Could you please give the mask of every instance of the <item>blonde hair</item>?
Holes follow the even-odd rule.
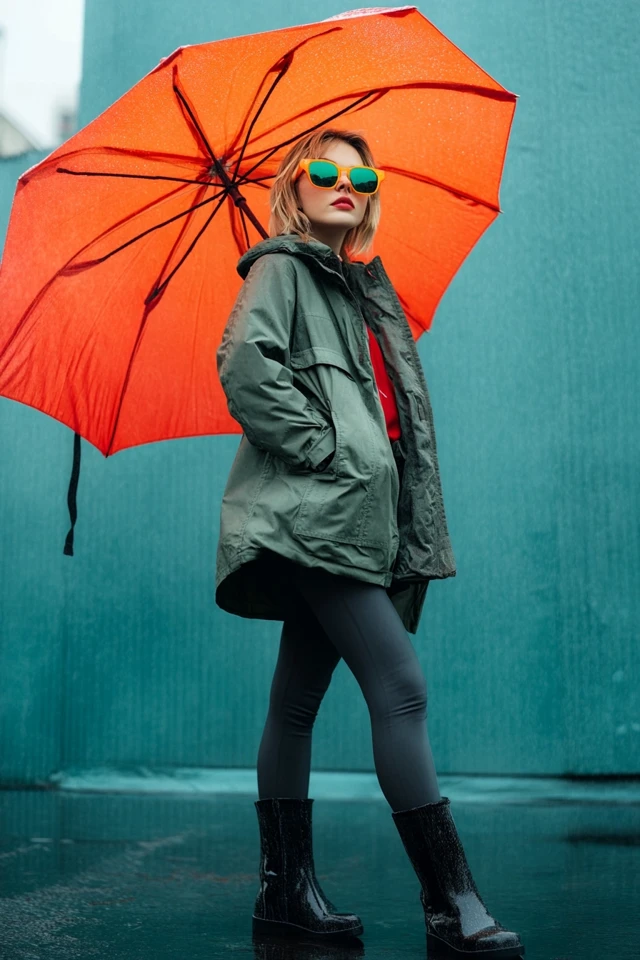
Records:
[[[298,208],[298,199],[293,178],[300,159],[307,157],[321,157],[323,144],[331,140],[342,140],[356,149],[365,165],[375,166],[373,156],[365,137],[354,131],[327,127],[314,131],[299,139],[286,154],[281,162],[270,190],[270,215],[268,231],[270,237],[296,232],[305,243],[313,239],[311,232],[311,222],[304,212]],[[368,198],[363,219],[359,225],[348,230],[344,238],[340,253],[343,258],[349,260],[354,256],[367,250],[371,245],[380,220],[380,190]]]

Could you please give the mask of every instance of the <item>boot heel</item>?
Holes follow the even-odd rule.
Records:
[[[360,923],[351,928],[346,928],[339,930],[322,932],[318,931],[311,931],[306,928],[288,922],[267,920],[252,916],[252,934],[257,937],[274,937],[290,939],[297,939],[306,938],[319,940],[323,942],[332,941],[337,941],[342,939],[356,937],[363,933],[363,925]]]
[[[467,958],[476,957],[482,960],[515,960],[524,956],[525,950],[524,946],[516,946],[493,949],[470,950],[459,950],[427,930],[426,938],[427,950],[429,960],[435,960],[455,958]]]

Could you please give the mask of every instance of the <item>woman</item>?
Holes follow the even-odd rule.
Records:
[[[244,280],[217,352],[218,371],[231,414],[245,430],[223,494],[216,574],[216,603],[237,616],[284,621],[268,713],[258,755],[258,817],[261,842],[260,887],[253,914],[253,932],[291,936],[350,937],[364,932],[357,915],[337,912],[319,886],[313,867],[309,789],[312,726],[336,665],[343,656],[361,688],[370,713],[376,774],[420,883],[429,945],[483,957],[517,957],[523,949],[517,934],[504,930],[487,912],[475,886],[449,808],[449,799],[440,795],[426,725],[426,681],[407,631],[416,632],[429,581],[456,575],[443,505],[430,400],[411,330],[379,257],[367,264],[352,258],[370,246],[380,218],[380,189],[384,174],[376,169],[367,141],[356,133],[325,127],[299,139],[282,160],[271,189],[270,236],[242,255],[236,268]]]

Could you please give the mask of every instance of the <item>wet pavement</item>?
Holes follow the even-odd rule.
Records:
[[[426,958],[425,931],[417,881],[390,816],[390,809],[371,778],[354,779],[351,794],[348,777],[312,779],[315,863],[321,886],[339,910],[359,913],[365,932],[351,947],[252,941],[251,914],[258,887],[259,836],[250,778],[236,782],[221,777],[229,792],[208,792],[206,779],[179,785],[168,776],[162,785],[147,776],[134,793],[135,777],[107,783],[107,778],[73,777],[57,789],[0,791],[0,957],[6,960],[48,960],[104,958],[201,960],[232,956],[274,960],[366,957],[371,959]],[[441,794],[451,797],[451,808],[476,882],[490,912],[507,928],[518,930],[526,948],[526,960],[633,960],[640,957],[640,782],[585,786],[557,781],[440,777]]]

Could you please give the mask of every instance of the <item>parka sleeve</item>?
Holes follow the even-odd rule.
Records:
[[[334,425],[320,413],[294,384],[290,361],[290,336],[295,310],[296,288],[293,268],[285,255],[273,253],[263,255],[253,263],[244,281],[228,319],[216,356],[219,379],[226,395],[229,412],[241,425],[248,440],[254,445],[280,458],[288,464],[313,470],[336,449]]]

